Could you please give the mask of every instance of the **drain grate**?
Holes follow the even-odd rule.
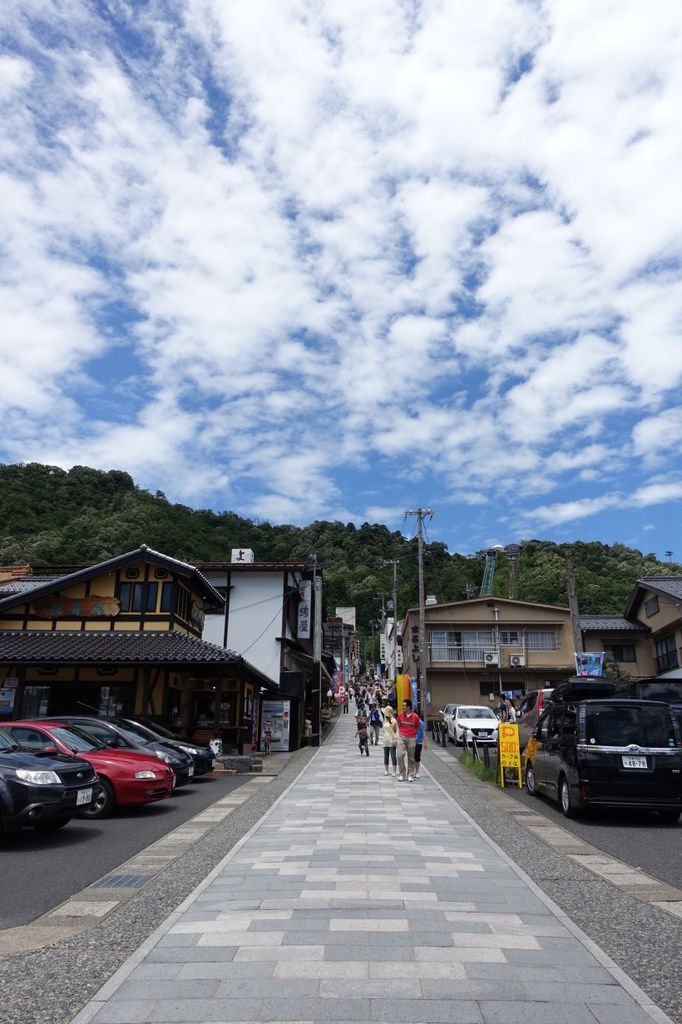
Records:
[[[154,876],[153,874],[136,875],[112,874],[103,878],[92,886],[94,888],[137,888],[142,886]]]

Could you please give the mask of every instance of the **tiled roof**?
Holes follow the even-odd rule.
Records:
[[[607,631],[611,633],[649,633],[649,628],[641,623],[631,623],[630,620],[622,615],[581,615],[581,630],[600,630],[603,632]]]
[[[4,583],[0,583],[0,597],[29,593],[51,581],[59,577],[41,577],[31,576],[24,579],[13,580]]]
[[[258,672],[237,653],[177,631],[159,632],[38,630],[28,631],[0,631],[0,663],[47,664],[100,664],[143,665],[147,664],[189,666],[208,665],[243,666]]]
[[[653,589],[671,596],[682,599],[682,576],[674,576],[662,575],[642,578],[637,581],[638,586],[645,588]]]
[[[584,630],[595,630],[616,632],[641,632],[645,633],[649,632],[648,627],[643,624],[635,623],[621,616],[615,615],[580,615],[580,628]]]

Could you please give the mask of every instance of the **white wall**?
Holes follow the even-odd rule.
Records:
[[[281,645],[276,638],[282,635],[282,614],[284,583],[283,572],[236,572],[231,575],[232,587],[228,596],[229,610],[227,648],[241,655],[279,686]],[[223,646],[224,620],[222,615],[207,615],[202,639]],[[206,572],[206,576],[214,586],[226,586],[227,574]]]

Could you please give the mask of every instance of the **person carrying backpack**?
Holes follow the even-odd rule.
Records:
[[[383,716],[381,711],[376,705],[372,705],[369,721],[370,729],[370,740],[373,745],[379,745],[379,736],[383,723]]]

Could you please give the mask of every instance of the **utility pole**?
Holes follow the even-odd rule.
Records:
[[[419,715],[425,721],[424,712],[426,689],[426,653],[425,630],[425,602],[423,556],[423,521],[425,517],[431,518],[433,514],[430,508],[423,509],[421,507],[415,510],[406,510],[405,516],[416,516],[418,528],[418,576],[419,598],[419,635],[418,696]]]
[[[313,665],[311,726],[312,730],[311,743],[312,747],[320,747],[320,740],[321,726],[320,722],[322,679],[321,655],[322,651],[322,580],[319,574],[316,555],[312,555],[313,563],[312,567],[313,577]]]
[[[583,651],[583,645],[579,619],[579,611],[576,578],[572,561],[570,557],[567,557],[566,562],[567,591],[568,595],[570,618],[574,644],[574,649],[575,653],[579,653]]]
[[[384,560],[381,565],[385,567],[389,565],[393,567],[393,586],[392,590],[394,626],[393,659],[394,675],[397,674],[397,654],[398,618],[397,595],[397,568],[399,561],[397,558],[392,560]]]

